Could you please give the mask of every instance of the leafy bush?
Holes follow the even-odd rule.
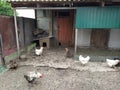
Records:
[[[0,15],[13,16],[13,10],[10,3],[9,3],[5,1],[0,0]]]

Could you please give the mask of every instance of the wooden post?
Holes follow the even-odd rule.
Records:
[[[49,27],[50,27],[49,32],[49,36],[52,36],[52,23],[53,25],[52,20],[52,10],[49,10],[50,16]]]
[[[5,66],[6,65],[4,55],[3,46],[2,35],[0,33],[0,38],[1,50],[1,58],[3,66]]]
[[[75,29],[75,55],[77,52],[77,45],[78,39],[77,41],[78,33],[78,29]]]
[[[17,22],[16,13],[16,9],[14,9],[14,18],[15,28],[16,38],[17,50],[18,60],[19,58],[20,51],[19,42],[18,31]]]

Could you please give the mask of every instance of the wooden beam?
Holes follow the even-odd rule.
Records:
[[[14,9],[34,9],[38,10],[36,9],[41,10],[65,10],[68,9],[66,10],[71,9],[69,10],[73,9],[77,9],[77,7],[17,7]]]
[[[1,60],[4,67],[6,64],[4,56],[3,46],[3,42],[1,32],[0,34],[0,38],[1,50]]]
[[[53,25],[52,20],[52,10],[49,10],[50,15],[49,28],[49,36],[52,36],[52,23]]]

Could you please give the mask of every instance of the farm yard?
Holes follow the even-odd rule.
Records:
[[[59,0],[0,0],[0,57],[0,90],[120,90],[120,28],[120,0]],[[25,14],[28,16],[32,14],[26,12],[28,10],[33,10],[34,18],[31,18],[20,16],[17,10],[25,11]],[[68,48],[64,47],[70,47],[72,54],[70,53]],[[19,58],[15,59],[17,55]],[[39,46],[41,47],[39,50]],[[35,48],[32,50],[30,49]]]
[[[81,63],[73,58],[65,58],[65,53],[64,48],[58,48],[60,49],[56,49],[44,50],[44,51],[42,56],[37,56],[34,54],[34,50],[26,54],[24,59],[20,59],[19,66],[16,70],[8,70],[0,75],[0,90],[119,90],[120,82],[119,75],[120,77],[120,68],[118,67],[115,68],[115,69],[108,67],[106,63],[104,62],[91,62],[93,61],[88,62],[85,66],[81,65]],[[30,71],[37,71],[43,74],[43,78],[37,79],[37,84],[30,86],[24,77],[24,74]]]

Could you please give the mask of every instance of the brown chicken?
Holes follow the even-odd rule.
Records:
[[[65,56],[66,58],[70,58],[74,56],[73,55],[68,48],[65,48],[66,55]]]
[[[16,62],[17,61],[10,60],[9,65],[9,69],[17,69],[18,65]]]

